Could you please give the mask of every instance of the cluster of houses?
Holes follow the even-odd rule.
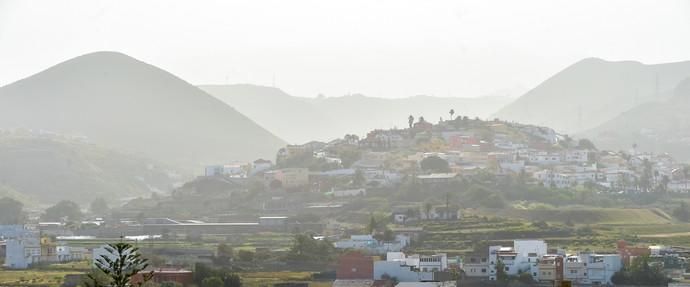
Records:
[[[550,128],[498,121],[465,120],[466,124],[458,124],[458,120],[452,121],[440,121],[437,125],[422,121],[415,123],[408,129],[373,130],[362,139],[351,135],[326,143],[316,141],[300,145],[289,145],[279,150],[276,159],[276,163],[284,163],[292,158],[309,157],[326,162],[326,169],[311,172],[306,166],[294,166],[287,168],[278,168],[269,160],[260,159],[251,163],[208,166],[205,172],[206,176],[221,175],[236,177],[261,176],[266,185],[291,191],[316,191],[327,192],[337,197],[362,196],[366,194],[366,188],[397,187],[405,177],[414,176],[423,184],[435,184],[453,181],[460,177],[474,175],[481,171],[492,173],[498,176],[512,175],[522,177],[526,182],[554,188],[563,188],[584,185],[620,192],[637,191],[652,191],[662,187],[665,191],[680,192],[690,192],[690,169],[666,154],[640,153],[634,148],[626,152],[597,151],[591,144],[580,144]],[[448,162],[448,171],[420,171],[421,162],[428,157],[438,157]],[[343,160],[336,152],[341,145],[357,149],[361,157],[343,167]],[[434,152],[424,151],[430,148],[420,148],[426,144],[434,146]],[[355,186],[351,184],[358,177],[361,182]]]
[[[4,256],[4,267],[11,269],[25,269],[37,264],[66,262],[84,260],[90,255],[87,249],[83,248],[69,246],[63,243],[56,242],[50,237],[41,235],[40,231],[23,225],[0,225],[0,256]]]
[[[491,281],[497,280],[500,272],[508,276],[518,276],[524,273],[529,274],[533,281],[547,283],[569,281],[577,285],[603,285],[612,284],[611,279],[616,272],[620,271],[623,266],[623,262],[620,254],[599,254],[587,252],[582,252],[575,254],[568,254],[563,250],[549,250],[546,243],[542,240],[514,240],[513,246],[490,246],[487,253],[467,256],[460,266],[467,278],[487,279]]]
[[[432,283],[451,282],[453,277],[449,271],[449,260],[446,254],[441,253],[432,255],[407,255],[402,252],[387,252],[385,260],[382,260],[375,256],[366,255],[358,251],[351,251],[345,253],[339,257],[336,272],[336,279],[333,283],[333,287],[350,286],[383,286],[390,285],[394,282],[401,286],[424,286],[422,282]],[[451,286],[434,284],[429,286]]]
[[[460,258],[450,258],[444,253],[425,255],[410,255],[397,251],[380,252],[376,254],[385,254],[385,260],[373,255],[370,249],[353,250],[343,253],[338,260],[337,279],[333,286],[352,286],[354,282],[359,282],[358,286],[383,286],[379,281],[392,279],[397,282],[447,282],[460,280],[467,286],[482,286],[483,282],[500,280],[500,276],[510,277],[527,276],[532,282],[557,286],[562,282],[568,282],[577,286],[592,286],[611,285],[614,274],[633,262],[637,256],[649,256],[651,264],[659,264],[669,278],[683,279],[687,265],[686,259],[689,250],[659,246],[629,246],[623,241],[619,241],[615,252],[608,254],[600,254],[592,252],[579,252],[571,254],[562,249],[549,249],[546,241],[533,239],[515,239],[511,246],[489,246],[484,253],[471,254]]]

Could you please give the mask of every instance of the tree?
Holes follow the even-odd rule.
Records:
[[[98,199],[93,200],[90,205],[90,212],[93,214],[100,215],[104,215],[108,214],[109,208],[107,203],[105,199],[101,198],[96,198]]]
[[[393,231],[391,229],[387,228],[384,231],[382,239],[386,242],[390,242],[394,240],[395,240],[395,235]]]
[[[365,179],[364,173],[361,169],[357,169],[355,172],[353,179],[353,184],[355,187],[359,187],[363,186],[366,182],[366,177]]]
[[[579,149],[596,150],[596,146],[588,139],[583,139],[585,138],[581,139],[578,142],[577,148]]]
[[[611,279],[614,284],[622,284],[656,286],[664,286],[670,281],[664,274],[661,265],[657,264],[651,265],[649,263],[649,256],[640,256],[635,258],[630,265],[615,273]]]
[[[282,187],[282,181],[278,180],[279,179],[274,179],[269,183],[269,187],[272,189],[278,189]]]
[[[212,268],[202,263],[196,263],[194,269],[194,281],[197,286],[209,286],[232,287],[241,287],[242,285],[241,279],[238,275],[233,273],[226,269],[222,269]],[[219,280],[209,280],[209,278],[216,278]]]
[[[109,244],[104,248],[109,254],[102,255],[98,258],[95,258],[94,264],[98,271],[105,275],[106,282],[101,281],[104,280],[93,273],[86,276],[93,282],[85,282],[90,286],[106,286],[121,287],[140,286],[151,279],[153,275],[153,271],[142,274],[142,281],[135,285],[131,281],[132,277],[146,269],[148,266],[148,259],[142,258],[137,248],[128,243],[120,242],[121,243]]]
[[[232,258],[234,253],[233,252],[233,248],[224,243],[220,243],[217,247],[217,251],[216,253],[218,257]]]
[[[246,262],[250,262],[254,260],[254,252],[247,250],[241,250],[238,252],[238,256],[241,261]]]
[[[684,201],[682,201],[679,206],[675,209],[673,211],[673,215],[679,220],[686,222],[690,221],[690,210],[688,210],[688,204]]]
[[[505,265],[501,260],[497,260],[499,261],[496,264],[496,275],[497,281],[501,281],[504,282],[508,280],[508,275],[505,269]]]
[[[414,121],[414,116],[410,115],[408,118],[408,124],[409,128],[412,128]]]
[[[421,168],[425,171],[438,172],[446,172],[450,171],[449,165],[447,161],[437,156],[431,156],[424,158],[420,163]]]
[[[49,207],[41,217],[42,220],[55,221],[67,220],[68,221],[80,221],[83,215],[78,204],[72,201],[67,200],[63,200],[51,207]]]
[[[325,239],[323,240],[315,240],[312,236],[305,234],[296,234],[293,243],[286,256],[286,259],[291,261],[310,262],[315,262],[319,263],[328,262],[332,260],[335,253],[334,247],[331,242]]]
[[[533,284],[534,282],[534,280],[532,276],[529,272],[522,272],[521,274],[520,272],[518,279],[521,283],[528,284]]]
[[[454,109],[452,109],[449,111],[450,117],[451,122],[453,120],[453,116],[455,113]]]
[[[223,278],[224,283],[223,287],[240,287],[242,286],[242,282],[240,276],[236,274],[232,273],[226,273],[224,277]]]
[[[371,217],[370,218],[369,222],[367,225],[366,230],[368,234],[373,234],[377,228],[378,224],[373,214],[369,216]]]
[[[431,219],[431,211],[433,207],[433,206],[430,202],[426,202],[424,205],[424,210],[426,219],[429,220]]]
[[[224,283],[222,279],[218,277],[214,276],[215,277],[210,277],[203,279],[201,286],[202,287],[224,287]]]
[[[5,198],[0,199],[0,224],[7,225],[11,225],[20,224],[24,223],[26,215],[23,211],[23,204],[17,200],[7,197],[3,197]]]

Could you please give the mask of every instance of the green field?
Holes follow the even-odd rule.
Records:
[[[60,286],[66,274],[77,274],[80,272],[72,271],[36,270],[28,270],[16,271],[2,270],[0,273],[0,286]]]
[[[309,286],[331,286],[332,282],[328,281],[312,281],[312,273],[308,272],[245,272],[239,274],[242,279],[243,286],[253,287],[264,286],[269,286],[275,283],[284,282],[309,282]]]
[[[651,208],[567,208],[565,209],[514,209],[503,211],[500,214],[506,217],[513,218],[521,218],[532,221],[542,221],[549,222],[564,223],[569,221],[575,224],[624,224],[637,225],[660,224],[667,224],[671,222],[671,217],[659,209]]]

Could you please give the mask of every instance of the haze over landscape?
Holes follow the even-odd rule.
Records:
[[[270,286],[384,286],[388,287],[533,286],[684,286],[690,283],[690,91],[690,1],[307,1],[0,1],[0,286],[188,286],[211,287]]]

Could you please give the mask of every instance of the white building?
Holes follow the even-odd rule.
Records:
[[[7,240],[6,247],[6,251],[5,266],[10,269],[25,269],[36,263],[39,263],[41,258],[41,248],[40,239],[37,232],[34,234],[12,238]]]
[[[568,256],[564,263],[564,272],[563,276],[565,280],[569,280],[576,284],[597,285],[601,285],[612,284],[611,277],[622,268],[621,256],[617,254],[606,254],[606,255],[587,253],[582,253],[576,256]]]
[[[251,175],[254,175],[258,173],[263,171],[270,170],[273,166],[272,162],[268,160],[260,159],[258,159],[253,162],[252,161]]]
[[[410,237],[403,235],[396,235],[394,240],[391,242],[380,242],[371,235],[353,235],[348,239],[338,241],[334,243],[335,248],[340,249],[357,249],[372,254],[384,254],[388,252],[399,252],[410,244]]]
[[[562,161],[562,155],[558,153],[553,153],[543,152],[539,151],[541,152],[534,152],[529,154],[528,161],[530,164],[545,165],[551,165],[560,164]]]
[[[544,185],[544,186],[549,187],[553,186],[557,188],[564,188],[572,186],[577,183],[577,178],[572,174],[562,173],[551,170],[544,170],[533,173],[533,177]]]
[[[568,162],[585,163],[589,161],[589,151],[587,150],[569,150],[565,152],[564,157],[565,162]]]
[[[537,267],[538,259],[547,254],[547,244],[542,240],[514,240],[513,247],[493,246],[489,246],[489,280],[496,280],[497,272],[496,266],[497,266],[499,262],[503,263],[506,274],[511,275],[517,275],[523,272],[536,273],[531,270]]]
[[[667,183],[667,190],[673,192],[679,192],[686,193],[690,191],[690,180],[673,180]]]
[[[356,189],[337,190],[333,189],[332,192],[333,196],[336,197],[343,197],[362,196],[366,196],[366,189],[364,188],[358,188]]]
[[[206,166],[205,171],[205,176],[214,176],[223,175],[233,177],[246,177],[246,170],[244,166],[240,164],[230,164],[226,165],[216,165]]]
[[[443,253],[432,255],[413,255],[407,256],[401,252],[388,252],[385,261],[378,261],[374,262],[374,280],[384,279],[386,277],[393,277],[402,282],[438,281],[444,280],[444,277],[439,273],[448,270],[448,264],[447,255]]]
[[[466,277],[488,277],[489,273],[489,263],[487,254],[473,254],[463,258],[461,269],[463,270]]]
[[[28,229],[23,225],[0,225],[0,239],[5,239],[19,237],[32,232],[32,231]]]

